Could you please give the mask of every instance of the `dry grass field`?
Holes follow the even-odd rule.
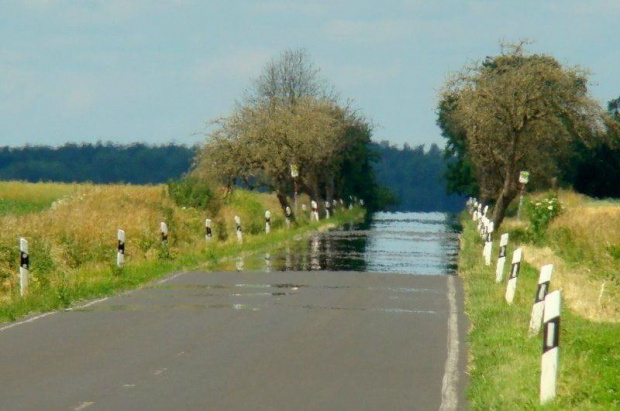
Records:
[[[514,303],[508,306],[505,301],[506,282],[495,283],[495,262],[497,257],[498,241],[494,242],[493,265],[485,266],[481,257],[482,243],[468,215],[464,217],[464,230],[461,236],[459,275],[465,280],[466,310],[471,323],[468,337],[470,385],[468,389],[470,409],[483,410],[493,409],[600,410],[620,409],[620,343],[620,202],[595,200],[567,191],[561,191],[557,194],[564,210],[548,227],[541,241],[533,241],[529,233],[529,217],[526,211],[522,222],[507,218],[499,233],[510,232],[508,256],[518,247],[524,248],[523,257]],[[562,313],[560,337],[560,364],[556,399],[542,407],[539,402],[539,388],[542,334],[531,338],[528,328],[541,265],[555,264],[550,290],[562,290]],[[535,200],[549,194],[541,193],[529,196]]]
[[[233,216],[240,216],[245,237],[244,250],[252,249],[253,244],[278,240],[279,236],[292,235],[278,229],[284,227],[284,217],[275,195],[235,190],[216,216],[208,215],[207,211],[176,205],[168,196],[166,186],[155,186],[25,183],[19,182],[0,182],[0,201],[6,206],[0,216],[0,319],[12,319],[30,312],[55,308],[83,298],[110,292],[114,289],[133,286],[153,275],[147,272],[160,273],[178,266],[184,260],[189,264],[198,264],[202,259],[215,258],[237,248]],[[19,237],[28,239],[32,278],[28,298],[19,297]],[[126,267],[119,271],[116,266],[117,229],[126,231]],[[264,235],[264,212],[271,210],[273,232],[268,240]],[[205,218],[213,219],[214,240],[208,244],[205,238]],[[167,245],[162,244],[159,230],[160,222],[166,222],[169,228],[169,240]],[[310,202],[306,196],[300,196],[300,204]],[[139,274],[130,274],[140,267],[146,272]],[[307,230],[315,226],[302,224]]]

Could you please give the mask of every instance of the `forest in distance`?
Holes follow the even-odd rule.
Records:
[[[33,182],[90,182],[100,184],[120,183],[143,184],[160,184],[181,177],[189,171],[198,147],[179,144],[152,145],[139,143],[124,145],[98,142],[79,144],[70,143],[57,147],[42,146],[0,147],[0,180],[13,180]],[[424,211],[459,212],[463,207],[465,199],[457,194],[446,195],[446,184],[443,176],[446,169],[443,150],[434,144],[425,149],[423,145],[412,147],[406,144],[402,148],[390,144],[387,140],[379,143],[372,142],[371,147],[376,154],[374,169],[378,183],[390,190],[397,201],[387,209],[391,211]]]

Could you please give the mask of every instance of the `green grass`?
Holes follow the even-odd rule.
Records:
[[[0,182],[0,216],[12,214],[17,215],[40,212],[50,207],[53,202],[65,196],[75,192],[77,186],[72,184],[36,183],[16,182],[13,181],[9,182]]]
[[[576,410],[593,409],[607,410],[620,409],[620,323],[597,323],[583,319],[570,311],[566,306],[562,307],[560,346],[560,367],[558,385],[558,395],[555,401],[543,407],[539,406],[539,385],[542,336],[528,338],[527,330],[538,279],[538,269],[523,262],[520,272],[514,304],[510,306],[504,301],[505,283],[495,284],[495,266],[486,267],[481,256],[482,243],[476,233],[473,223],[465,216],[461,245],[459,272],[464,281],[466,293],[466,311],[472,326],[468,336],[470,384],[468,391],[469,406],[474,410],[505,409],[511,410],[532,409]],[[494,258],[498,247],[497,242],[494,246]],[[508,256],[512,255],[512,245],[508,251]],[[505,271],[509,269],[509,257]]]
[[[357,208],[352,211],[342,212],[329,220],[294,226],[289,230],[275,228],[270,235],[259,233],[255,235],[245,234],[243,246],[234,242],[220,243],[216,241],[205,245],[200,252],[177,253],[171,258],[164,254],[160,260],[133,263],[129,262],[120,270],[113,265],[103,268],[96,268],[86,264],[72,271],[68,274],[50,270],[50,275],[62,278],[48,278],[44,281],[41,275],[31,285],[29,296],[20,297],[16,288],[10,298],[0,303],[0,323],[13,321],[27,315],[67,308],[82,301],[112,295],[122,291],[143,286],[174,271],[195,269],[208,270],[222,262],[242,254],[247,256],[269,249],[282,242],[334,224],[338,225],[362,219],[365,212],[361,209]],[[256,211],[265,208],[259,203],[249,203],[237,197],[238,205]]]

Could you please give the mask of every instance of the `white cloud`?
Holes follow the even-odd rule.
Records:
[[[389,83],[395,79],[402,75],[402,66],[397,63],[390,63],[378,65],[345,63],[341,64],[327,62],[320,64],[323,74],[335,85],[337,89],[344,88],[374,88]]]
[[[271,57],[272,53],[262,50],[243,50],[224,56],[215,56],[201,61],[189,69],[189,76],[198,83],[204,84],[208,84],[220,82],[224,80],[229,81],[244,81],[247,83],[251,77],[257,76],[264,65]]]
[[[192,0],[159,0],[155,1],[151,0],[20,0],[22,5],[26,8],[32,11],[47,12],[54,11],[58,12],[64,17],[74,22],[113,21],[123,21],[141,15],[154,12],[168,12],[175,8],[184,7],[192,3]]]
[[[59,96],[63,111],[69,114],[78,114],[92,108],[96,103],[101,92],[99,79],[91,75],[84,75],[80,76],[72,76],[66,79]]]
[[[336,20],[328,23],[324,30],[324,34],[329,38],[347,41],[366,43],[383,43],[398,40],[410,37],[414,34],[415,27],[412,22],[403,20],[382,20],[372,21],[350,20]]]
[[[290,13],[308,16],[314,16],[326,14],[331,10],[327,3],[321,3],[317,1],[302,1],[298,2],[286,1],[261,1],[254,5],[253,11],[257,13],[263,13],[267,14],[274,13]]]

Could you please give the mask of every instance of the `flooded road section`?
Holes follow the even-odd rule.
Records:
[[[239,257],[235,261],[224,263],[214,270],[219,271],[352,271],[365,272],[432,275],[455,274],[458,249],[458,221],[455,216],[443,213],[382,213],[375,213],[368,221],[335,229],[324,233],[314,233],[308,238],[300,238],[258,255]]]

